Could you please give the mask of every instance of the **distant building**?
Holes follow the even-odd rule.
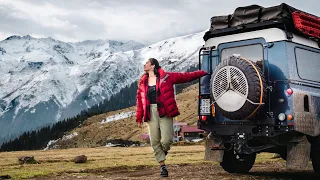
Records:
[[[200,134],[204,133],[204,131],[197,128],[197,126],[185,126],[181,127],[180,135],[183,140],[187,140],[190,141],[194,139],[199,139],[200,135]]]
[[[199,129],[195,126],[188,126],[188,123],[184,122],[180,122],[174,121],[173,126],[173,130],[174,132],[173,137],[173,141],[176,142],[183,140],[186,140],[191,141],[195,139],[199,139],[200,138],[200,134],[204,133],[204,131]],[[142,134],[140,134],[138,138],[140,139],[140,142],[149,143],[150,143],[150,135],[146,133]]]
[[[181,131],[181,127],[184,127],[189,125],[185,122],[174,122],[173,125],[174,133],[175,135],[179,135],[180,131]]]
[[[173,124],[173,128],[174,132],[173,141],[176,142],[181,141],[182,139],[181,135],[180,137],[181,128],[189,125],[185,122],[179,122],[175,121]]]

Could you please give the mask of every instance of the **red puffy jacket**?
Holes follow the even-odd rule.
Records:
[[[162,117],[166,116],[170,118],[180,115],[174,96],[174,91],[173,84],[185,83],[199,78],[207,74],[206,72],[201,70],[193,72],[180,73],[176,72],[166,72],[162,69],[158,69],[159,77],[156,82],[156,91],[157,95],[156,97],[159,116]],[[136,99],[136,122],[146,122],[150,120],[150,102],[147,96],[148,88],[148,74],[144,74],[140,80],[138,87]]]

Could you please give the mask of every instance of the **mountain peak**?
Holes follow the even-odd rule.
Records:
[[[10,36],[4,40],[16,40],[25,39],[29,40],[34,39],[32,36],[28,35],[24,36],[23,36],[14,35]]]
[[[6,40],[19,39],[17,40],[0,42],[0,47],[2,48],[0,64],[0,81],[2,84],[0,94],[0,144],[2,139],[48,124],[54,123],[60,120],[74,116],[83,110],[88,108],[106,99],[119,92],[123,88],[137,81],[143,70],[142,66],[149,57],[154,57],[159,60],[164,70],[173,71],[184,71],[198,63],[198,51],[203,43],[202,36],[204,35],[200,33],[187,36],[168,39],[148,46],[144,46],[136,41],[131,40],[122,42],[110,40],[95,40],[72,43],[61,42],[50,37],[46,38],[34,38],[29,35],[23,36],[10,36]],[[29,123],[31,118],[34,123]],[[9,124],[7,119],[11,119]]]

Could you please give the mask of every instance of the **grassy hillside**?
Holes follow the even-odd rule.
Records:
[[[80,127],[75,129],[69,133],[77,132],[79,134],[71,139],[65,140],[60,140],[56,143],[61,148],[72,148],[81,147],[79,148],[104,146],[108,140],[120,138],[123,139],[137,141],[140,134],[149,132],[148,131],[146,123],[142,129],[138,128],[135,121],[135,116],[123,119],[102,124],[100,122],[110,116],[124,112],[135,111],[135,106],[132,107],[116,111],[109,112],[88,118]],[[176,96],[176,97],[180,114],[176,119],[182,122],[186,122],[192,125],[196,123],[197,119],[197,105],[198,87],[198,83],[183,90],[184,91]]]

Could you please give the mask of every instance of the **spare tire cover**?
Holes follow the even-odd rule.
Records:
[[[217,67],[211,78],[211,96],[215,104],[216,110],[226,117],[233,120],[252,119],[256,118],[258,115],[262,114],[264,101],[266,98],[266,86],[265,79],[261,70],[255,63],[242,57],[230,56],[222,61]]]

